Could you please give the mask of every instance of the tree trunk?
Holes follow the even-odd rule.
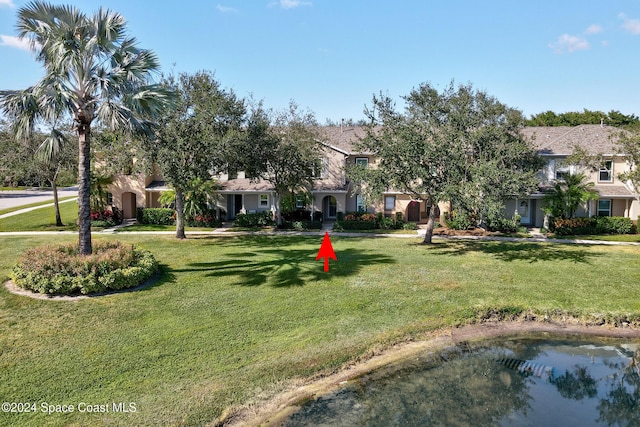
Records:
[[[90,211],[90,187],[91,183],[90,156],[90,125],[81,123],[78,126],[79,148],[79,153],[78,172],[79,176],[78,183],[78,198],[79,210],[78,215],[79,237],[79,253],[82,255],[90,255],[92,251]]]
[[[176,220],[176,238],[181,239],[186,239],[185,231],[184,210],[183,193],[182,189],[175,187],[175,198]]]
[[[437,204],[436,205],[432,205],[429,209],[429,213],[426,231],[425,236],[423,243],[426,244],[430,244],[432,243],[432,239],[435,222],[435,215]]]
[[[50,182],[53,192],[54,202],[54,206],[56,221],[56,226],[60,227],[64,225],[61,219],[59,204],[58,193],[57,188],[56,179],[51,179]]]
[[[274,203],[275,207],[276,223],[277,227],[282,225],[281,204],[281,197],[279,193],[275,191],[274,196]]]

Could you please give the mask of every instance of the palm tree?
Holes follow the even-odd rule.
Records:
[[[40,119],[50,123],[67,114],[73,118],[78,138],[79,250],[82,255],[92,253],[90,215],[90,170],[91,126],[96,119],[112,129],[119,128],[137,132],[152,133],[153,121],[173,100],[172,93],[159,85],[150,83],[150,76],[159,70],[159,61],[152,51],[139,48],[135,39],[127,35],[125,17],[107,9],[101,9],[92,16],[86,15],[74,7],[54,5],[39,1],[34,1],[19,9],[17,26],[20,37],[29,41],[38,61],[42,63],[46,75],[37,83],[24,91],[0,91],[0,106],[6,115],[13,118],[17,137],[27,134]]]
[[[556,182],[551,190],[545,195],[544,200],[546,205],[545,210],[552,217],[568,219],[573,218],[578,208],[586,202],[590,200],[594,200],[598,198],[598,194],[593,188],[594,184],[587,181],[587,176],[583,173],[569,174],[561,181]]]
[[[53,127],[50,134],[41,144],[36,151],[36,155],[43,161],[45,165],[51,172],[49,175],[49,180],[52,188],[54,199],[54,207],[57,227],[64,226],[61,218],[58,195],[57,184],[57,180],[61,167],[59,160],[63,146],[67,142],[64,134]]]

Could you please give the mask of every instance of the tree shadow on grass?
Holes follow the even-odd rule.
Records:
[[[246,250],[234,250],[225,253],[222,259],[211,262],[197,262],[188,264],[184,269],[174,269],[173,272],[203,272],[208,278],[238,277],[237,285],[248,286],[269,285],[275,287],[287,287],[302,286],[315,281],[330,280],[337,277],[346,277],[357,274],[366,266],[395,263],[394,258],[372,251],[351,248],[336,250],[338,261],[329,260],[329,271],[324,273],[323,260],[315,260],[320,242],[317,236],[314,240],[304,237],[300,240],[296,237],[286,237],[285,240],[265,238],[254,239],[250,241],[233,241],[226,238],[215,243],[230,248],[242,246]],[[303,244],[308,247],[299,248]],[[311,247],[310,242],[315,243]]]
[[[443,244],[438,244],[431,246],[424,246],[434,255],[438,255],[459,256],[474,252],[489,254],[498,259],[506,262],[521,261],[528,261],[529,263],[553,261],[569,261],[575,263],[590,263],[590,259],[602,256],[600,252],[589,251],[589,247],[557,244],[518,242],[447,242]]]

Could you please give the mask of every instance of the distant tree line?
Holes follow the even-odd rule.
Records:
[[[586,124],[604,124],[608,126],[621,127],[640,124],[640,119],[635,114],[626,115],[616,110],[612,110],[607,113],[600,111],[593,111],[585,109],[581,112],[569,112],[557,114],[552,111],[548,111],[533,115],[525,121],[527,126],[576,126]]]

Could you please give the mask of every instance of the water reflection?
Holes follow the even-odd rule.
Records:
[[[463,345],[435,355],[428,355],[397,366],[392,366],[359,378],[337,391],[307,404],[287,420],[286,426],[465,426],[560,425],[564,426],[607,425],[640,426],[640,341],[553,341],[527,338],[494,341],[478,346]]]

